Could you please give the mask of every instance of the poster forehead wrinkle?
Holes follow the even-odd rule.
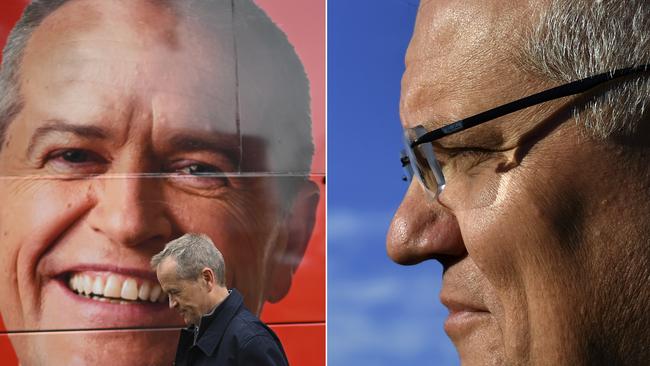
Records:
[[[243,152],[243,171],[275,175],[292,175],[305,176],[309,174],[313,147],[311,132],[310,98],[309,87],[303,66],[294,49],[280,29],[249,1],[233,0],[234,39],[236,52],[239,118]]]
[[[14,32],[4,57],[21,53],[16,61],[20,110],[10,117],[0,157],[0,365],[166,365],[173,363],[184,309],[170,309],[169,300],[149,260],[168,243],[186,233],[206,234],[221,252],[226,264],[226,285],[241,292],[245,306],[277,332],[292,365],[325,365],[325,183],[324,158],[320,174],[308,175],[314,148],[311,136],[310,105],[307,75],[296,53],[300,54],[315,84],[316,106],[317,154],[324,157],[324,62],[324,0],[39,0],[0,0],[0,47],[6,39],[2,27]],[[277,177],[266,177],[268,172],[291,172],[291,178]],[[26,48],[21,47],[20,39],[28,40]],[[11,6],[19,9],[9,16]],[[308,179],[292,179],[297,174]]]
[[[228,0],[210,1],[198,1],[174,2],[172,6],[186,24],[187,41],[186,48],[187,63],[176,66],[190,68],[192,71],[186,79],[177,80],[176,85],[180,86],[179,90],[172,89],[169,95],[170,100],[161,100],[160,109],[169,111],[170,117],[178,116],[178,120],[198,134],[207,133],[219,134],[219,138],[229,141],[228,146],[239,145],[239,129],[237,117],[237,75],[234,44],[232,2]],[[189,91],[190,99],[176,93],[183,93],[184,85]],[[184,103],[173,102],[178,97],[187,101]],[[170,126],[174,127],[174,121],[170,119]],[[165,70],[161,70],[163,76]]]
[[[239,144],[236,110],[236,67],[233,40],[232,7],[230,1],[207,2],[190,2],[150,11],[149,17],[160,16],[152,21],[145,16],[132,15],[114,3],[106,3],[102,11],[112,13],[116,17],[100,16],[91,19],[93,25],[79,32],[74,28],[64,37],[54,37],[54,41],[49,42],[50,36],[36,31],[26,53],[23,73],[30,76],[28,82],[23,82],[23,91],[32,96],[28,101],[38,113],[27,118],[20,123],[39,124],[46,120],[65,120],[71,123],[97,125],[124,133],[130,123],[145,124],[152,122],[152,136],[154,146],[179,132],[185,135],[209,135],[211,141],[227,141],[228,148]],[[61,20],[48,17],[55,28]],[[65,6],[50,16],[56,18],[58,12],[65,11]],[[48,19],[41,25],[48,27]]]

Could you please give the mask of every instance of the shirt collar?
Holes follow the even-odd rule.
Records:
[[[196,345],[199,334],[204,333],[205,329],[209,326],[211,322],[218,314],[223,308],[221,305],[225,303],[229,296],[232,290],[228,290],[228,294],[221,303],[216,304],[211,311],[205,314],[200,318],[198,326],[193,326],[192,329],[194,336],[194,343]]]
[[[243,306],[243,297],[236,289],[232,289],[224,301],[216,307],[209,317],[207,313],[201,320],[196,339],[196,346],[202,350],[204,354],[211,355],[220,343],[223,336],[230,322],[240,310]]]

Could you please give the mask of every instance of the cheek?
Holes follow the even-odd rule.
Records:
[[[13,326],[20,327],[22,317],[21,313],[38,315],[40,299],[39,286],[41,279],[37,272],[38,266],[45,251],[53,245],[55,240],[78,219],[83,216],[90,202],[86,195],[87,187],[83,182],[65,182],[42,179],[14,179],[0,182],[0,200],[3,204],[0,210],[0,231],[2,238],[0,257],[0,309],[8,327]]]
[[[566,229],[568,224],[581,215],[572,208],[580,205],[573,205],[566,197],[577,197],[564,189],[561,191],[554,185],[540,183],[548,181],[537,171],[533,172],[529,169],[523,169],[517,172],[502,178],[493,203],[487,206],[460,212],[458,218],[464,242],[470,255],[484,274],[498,290],[512,292],[521,292],[525,290],[524,285],[544,281],[545,276],[557,270],[557,262],[564,259],[561,252],[570,236]],[[570,187],[570,185],[560,183],[561,186]]]
[[[235,189],[231,192],[215,198],[192,196],[188,195],[180,198],[177,191],[167,191],[166,197],[181,232],[191,232],[204,233],[209,235],[223,255],[226,263],[226,274],[228,286],[235,287],[243,293],[247,302],[254,301],[259,295],[263,282],[263,274],[265,270],[266,256],[265,249],[277,220],[277,212],[275,200],[269,195],[267,190],[256,187],[252,189]]]
[[[570,293],[579,298],[579,292],[574,290],[569,291],[571,279],[579,278],[575,272],[577,264],[570,249],[574,240],[567,230],[567,223],[578,221],[581,213],[575,210],[580,205],[567,198],[580,196],[569,192],[571,184],[543,185],[538,183],[550,181],[539,175],[535,178],[518,176],[515,184],[507,182],[500,187],[499,198],[490,206],[463,212],[458,218],[466,247],[470,257],[494,289],[494,313],[501,326],[507,353],[512,359],[530,353],[530,345],[539,341],[540,333],[548,323],[549,314],[555,314],[554,318],[566,318],[561,314],[567,310],[559,303],[567,303],[566,297],[556,295]]]

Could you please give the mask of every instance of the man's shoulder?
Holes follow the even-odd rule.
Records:
[[[244,345],[254,338],[259,337],[274,339],[276,338],[272,334],[272,330],[267,326],[257,317],[245,308],[242,308],[233,318],[230,323],[227,332],[236,337],[240,340],[240,344]]]
[[[233,319],[229,328],[229,332],[231,332],[231,342],[236,343],[239,362],[243,365],[278,365],[276,366],[288,365],[286,355],[279,339],[271,329],[258,318],[247,310],[244,307]]]
[[[199,341],[199,346],[210,360],[215,360],[220,364],[229,364],[227,360],[236,360],[236,365],[287,365],[287,359],[280,341],[273,331],[269,328],[256,316],[246,309],[240,295],[233,289],[220,312],[216,313],[216,318],[208,326],[203,336]]]

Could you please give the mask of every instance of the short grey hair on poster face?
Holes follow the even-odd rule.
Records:
[[[225,268],[225,263],[221,253],[207,235],[201,234],[188,233],[168,243],[161,252],[153,256],[150,263],[152,268],[156,270],[159,264],[166,258],[172,258],[177,264],[176,270],[178,278],[184,280],[197,280],[204,268],[209,268],[214,272],[216,283],[222,287],[226,287]]]
[[[22,109],[24,104],[20,93],[20,66],[27,43],[34,31],[46,17],[60,7],[69,0],[58,0],[42,1],[34,0],[27,8],[23,15],[11,32],[8,38],[2,55],[3,59],[0,68],[0,150],[4,147],[4,143],[6,131],[10,123],[14,118]]]
[[[650,63],[650,3],[646,0],[551,0],[548,7],[541,10],[540,16],[527,34],[521,60],[526,70],[544,78],[561,83],[565,83],[612,70],[642,65]],[[599,138],[635,135],[645,128],[650,118],[650,73],[642,73],[613,83],[603,91],[594,92],[586,104],[575,109],[574,114],[577,122],[585,127],[590,134]]]

